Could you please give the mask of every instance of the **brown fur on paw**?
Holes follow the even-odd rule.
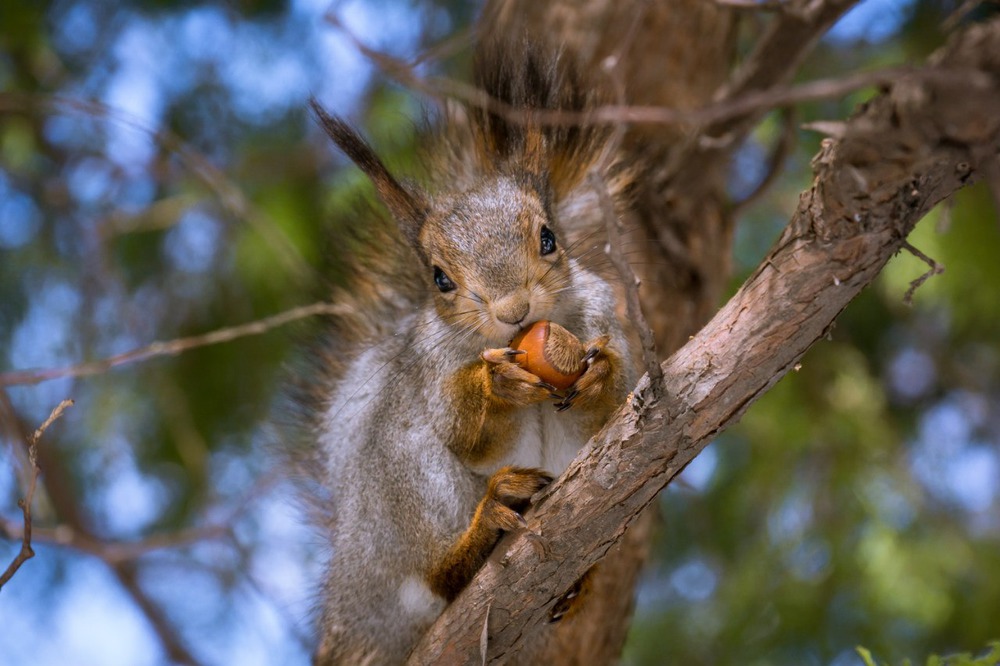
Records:
[[[487,366],[490,374],[492,395],[503,402],[515,406],[526,406],[538,403],[550,398],[555,389],[535,375],[525,370],[512,361],[519,352],[509,348],[487,349],[481,355]]]
[[[609,351],[608,346],[610,336],[604,335],[597,338],[586,345],[587,351],[584,358],[588,367],[571,388],[566,397],[555,406],[560,411],[576,406],[587,408],[607,401],[614,390],[617,379],[618,358]]]
[[[483,506],[483,519],[489,524],[506,532],[525,525],[521,512],[525,510],[531,497],[551,481],[553,477],[543,470],[534,468],[521,468],[508,466],[500,469],[490,478]]]

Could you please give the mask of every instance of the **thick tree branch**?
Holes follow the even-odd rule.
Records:
[[[1000,19],[962,32],[931,60],[931,67],[970,68],[984,73],[973,80],[901,80],[847,123],[842,139],[827,139],[814,162],[814,186],[801,195],[798,209],[767,258],[731,300],[696,337],[664,363],[663,399],[654,398],[646,377],[605,429],[594,438],[563,476],[546,489],[526,517],[533,536],[508,534],[468,588],[443,614],[411,655],[410,663],[492,663],[512,658],[537,628],[547,623],[550,607],[619,540],[630,523],[699,452],[799,361],[810,346],[824,336],[835,318],[897,252],[918,220],[939,202],[977,178],[983,160],[995,159],[1000,142]],[[487,654],[481,657],[479,643],[485,620],[488,624]]]

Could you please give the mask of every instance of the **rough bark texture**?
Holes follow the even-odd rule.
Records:
[[[826,140],[814,162],[815,178],[812,188],[801,195],[799,207],[772,251],[741,289],[699,334],[663,364],[664,385],[652,388],[645,377],[622,409],[526,516],[531,531],[507,535],[467,590],[445,612],[411,656],[411,663],[497,663],[517,659],[524,644],[546,626],[551,608],[589,568],[617,545],[630,525],[670,480],[721,431],[740,417],[747,407],[797,363],[807,349],[824,335],[838,314],[878,273],[929,208],[976,178],[978,172],[995,163],[1000,145],[1000,19],[958,34],[932,60],[925,76],[899,82],[846,123],[842,138]],[[479,652],[485,626],[486,655]]]

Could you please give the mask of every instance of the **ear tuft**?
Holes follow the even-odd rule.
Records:
[[[384,203],[396,220],[406,240],[420,253],[419,236],[420,230],[427,216],[429,206],[423,193],[409,189],[396,180],[366,141],[347,123],[341,117],[328,114],[315,99],[310,99],[310,105],[323,128],[334,142],[368,177],[372,182],[380,199]]]

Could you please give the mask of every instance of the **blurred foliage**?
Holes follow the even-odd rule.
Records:
[[[0,4],[0,372],[67,365],[249,321],[321,298],[330,283],[343,279],[344,227],[365,182],[331,148],[305,112],[308,96],[359,120],[392,165],[415,172],[414,133],[423,101],[383,80],[343,34],[325,20],[326,2],[255,0],[233,2],[6,0]],[[643,586],[624,661],[631,664],[862,664],[853,647],[861,643],[890,662],[979,647],[1000,636],[1000,266],[1000,228],[988,189],[978,185],[933,212],[910,241],[948,269],[917,290],[912,308],[902,302],[907,287],[927,266],[904,254],[840,318],[831,336],[695,461],[662,497],[664,521]],[[232,534],[146,554],[135,561],[139,591],[157,604],[190,651],[204,663],[302,663],[309,648],[308,614],[322,548],[301,528],[265,452],[274,437],[268,424],[295,342],[316,323],[300,324],[82,378],[6,387],[19,422],[0,424],[0,514],[15,520],[23,453],[15,426],[30,431],[66,396],[78,403],[42,442],[43,486],[35,500],[38,527],[62,526],[117,543],[223,522]],[[0,652],[7,663],[154,664],[167,660],[159,632],[141,616],[135,591],[123,586],[120,570],[81,550],[43,542],[0,599]],[[799,73],[802,80],[920,60],[944,40],[941,24],[954,2],[869,0],[820,44]],[[462,30],[474,16],[473,3],[352,1],[331,8],[365,42],[403,58]],[[811,178],[809,161],[822,137],[800,129],[780,180],[742,216],[737,238],[735,288],[772,244]],[[783,129],[775,116],[764,122],[733,163],[732,192],[739,199],[763,178],[767,152]],[[875,90],[798,108],[798,121],[842,118]],[[444,64],[422,63],[421,71],[463,71],[462,50]],[[4,562],[17,548],[0,544]]]
[[[971,653],[967,652],[944,656],[932,655],[927,658],[926,666],[994,666],[1000,662],[1000,642],[993,642],[988,650],[977,656]],[[859,647],[857,651],[864,661],[865,666],[879,666],[877,662],[868,649]],[[904,660],[904,666],[911,666],[910,660]]]

